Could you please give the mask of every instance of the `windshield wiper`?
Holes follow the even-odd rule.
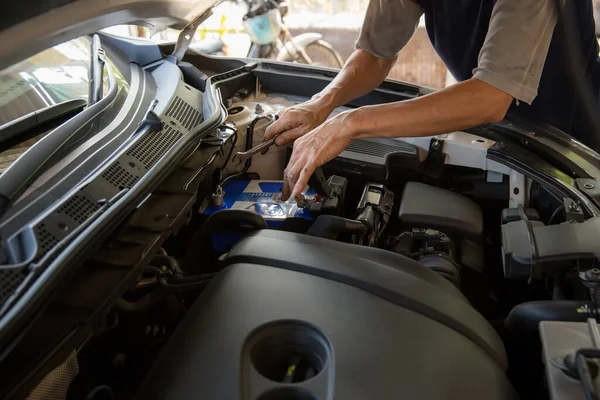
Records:
[[[89,83],[88,106],[91,106],[103,98],[103,76],[104,66],[106,61],[105,56],[105,52],[102,48],[100,38],[97,33],[92,36],[91,53],[91,60],[89,72]]]
[[[0,151],[3,151],[40,134],[55,128],[83,110],[86,106],[87,102],[82,99],[73,99],[46,107],[32,112],[0,126]]]

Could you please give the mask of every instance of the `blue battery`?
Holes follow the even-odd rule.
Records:
[[[282,227],[287,219],[294,218],[309,220],[313,220],[308,210],[299,207],[295,200],[281,201],[281,194],[284,181],[252,180],[232,180],[223,188],[224,194],[224,204],[220,207],[209,206],[202,213],[207,216],[224,209],[240,209],[249,210],[262,216],[269,227],[276,228]],[[221,232],[213,235],[213,244],[216,251],[225,252],[244,235],[237,232]],[[307,200],[313,200],[317,194],[313,189],[307,187],[302,193]]]

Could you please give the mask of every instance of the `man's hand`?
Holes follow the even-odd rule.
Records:
[[[295,198],[302,193],[307,184],[310,177],[317,167],[321,166],[337,156],[349,145],[352,140],[352,131],[350,128],[350,112],[345,112],[327,121],[301,138],[295,141],[291,158],[284,173],[283,199],[286,200],[290,197]]]
[[[349,58],[342,69],[333,81],[310,101],[288,108],[281,113],[278,120],[267,129],[265,135],[265,142],[277,135],[276,145],[281,146],[291,144],[298,138],[310,132],[322,124],[334,109],[372,91],[384,80],[394,63],[396,59],[380,59],[361,49],[357,49]]]
[[[512,101],[512,96],[474,77],[468,80],[424,96],[409,100],[372,106],[365,106],[342,113],[324,123],[295,142],[293,152],[284,175],[283,199],[287,199],[291,194],[294,198],[302,192],[315,168],[331,160],[339,154],[355,139],[374,137],[404,137],[431,136],[465,129],[489,123],[502,121]]]
[[[276,145],[281,146],[292,144],[298,138],[306,134],[321,125],[327,118],[331,112],[330,108],[324,106],[323,102],[318,99],[314,99],[304,103],[296,105],[286,109],[280,113],[278,120],[271,124],[267,129],[264,137],[264,141],[268,141],[277,135]]]

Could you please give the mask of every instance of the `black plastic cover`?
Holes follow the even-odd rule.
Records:
[[[514,399],[513,390],[503,372],[506,362],[503,346],[495,332],[483,318],[475,312],[454,286],[441,277],[410,259],[381,250],[345,244],[303,235],[265,230],[250,235],[233,249],[225,261],[228,265],[197,301],[160,356],[138,395],[138,399],[244,399],[253,400],[276,399],[398,399]],[[308,360],[314,369],[304,368],[301,377],[290,378],[302,363],[299,359]],[[462,332],[449,319],[459,320],[467,326]],[[288,363],[284,360],[287,349],[293,349]],[[450,319],[441,317],[446,310]]]
[[[483,213],[479,206],[469,199],[459,194],[446,190],[416,182],[408,182],[405,186],[402,197],[399,213],[399,219],[404,226],[409,227],[430,228],[439,230],[449,235],[456,235],[476,239],[482,236],[483,230]]]
[[[416,169],[419,164],[419,154],[416,146],[395,139],[383,138],[373,138],[369,139],[357,139],[350,143],[338,157],[326,164],[327,169],[337,174],[346,176],[350,173],[363,175],[377,181],[382,181],[388,179],[390,171],[399,168],[403,168]]]
[[[507,223],[521,220],[521,216],[519,208],[508,208],[502,210],[501,215],[501,219],[503,225]],[[540,221],[540,216],[537,210],[532,208],[524,208],[525,214],[530,221]]]

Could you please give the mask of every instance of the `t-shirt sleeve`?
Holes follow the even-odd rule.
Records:
[[[356,43],[356,47],[365,50],[378,58],[387,59],[391,59],[397,56],[398,52],[405,46],[412,37],[418,25],[420,18],[423,13],[423,9],[415,2],[411,0],[370,0],[360,33],[359,37]]]
[[[554,0],[498,0],[494,6],[487,35],[483,46],[479,54],[478,67],[473,70],[473,76],[509,94],[513,97],[531,105],[536,96],[549,47],[557,20],[556,4]]]

